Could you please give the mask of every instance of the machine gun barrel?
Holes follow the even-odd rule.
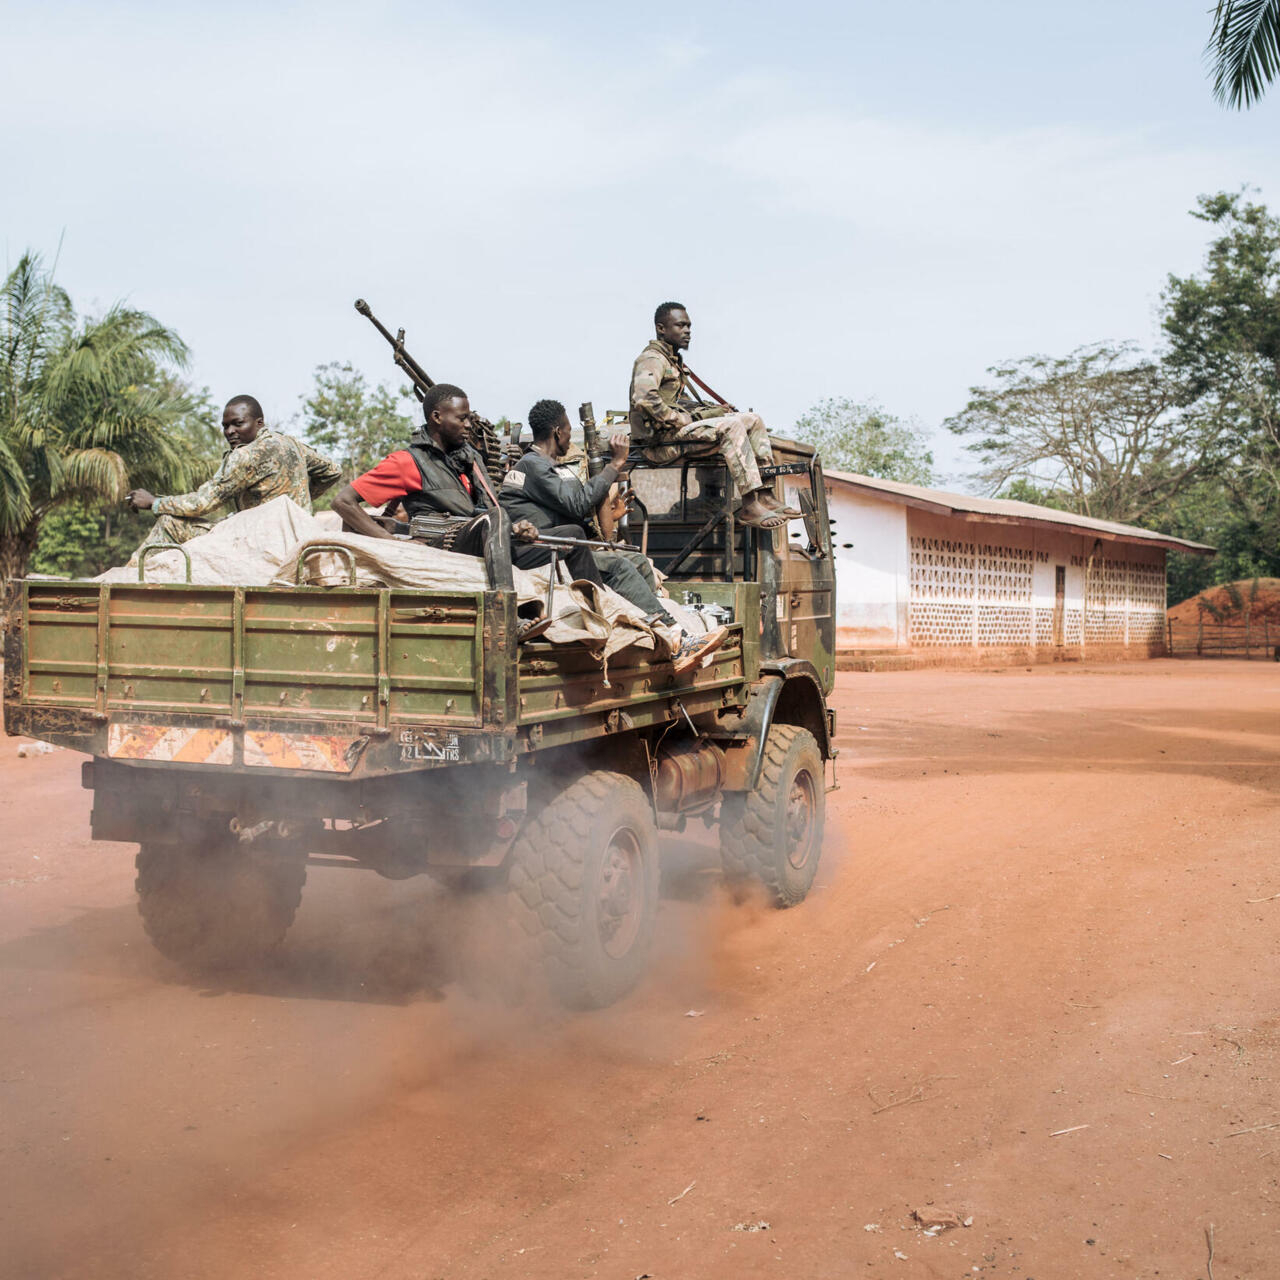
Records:
[[[579,408],[579,416],[583,431],[584,444],[589,476],[594,477],[602,470],[609,456],[607,448],[602,450],[599,433],[594,415],[592,402],[583,402]]]
[[[392,347],[394,363],[412,380],[417,398],[422,401],[427,390],[434,386],[434,382],[422,367],[405,349],[404,344],[405,331],[402,327],[394,337],[372,312],[367,302],[363,299],[357,299],[354,304],[356,310],[368,319]]]
[[[545,545],[558,550],[566,550],[581,546],[607,551],[616,551],[627,544],[586,538],[582,539],[556,536],[548,537],[540,535],[536,540],[537,544]]]

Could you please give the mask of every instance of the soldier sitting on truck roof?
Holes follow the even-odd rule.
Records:
[[[369,471],[341,489],[331,505],[353,532],[386,539],[394,536],[363,509],[361,501],[378,506],[400,499],[410,520],[421,513],[474,517],[457,534],[450,549],[461,554],[482,555],[488,531],[488,508],[497,504],[480,455],[466,441],[470,410],[467,394],[452,384],[438,383],[424,394],[424,425],[415,432],[407,449],[394,451]],[[525,519],[513,524],[512,563],[528,570],[551,562],[552,549],[534,542],[541,531]],[[574,579],[604,585],[588,547],[576,547],[561,556]],[[581,538],[583,532],[574,525],[540,530],[551,536]],[[533,638],[532,627],[521,632],[521,639]]]
[[[563,521],[573,521],[576,537],[586,537],[585,523],[625,470],[629,443],[624,433],[610,438],[611,459],[598,474],[584,483],[570,466],[560,465],[570,449],[571,427],[564,405],[546,398],[533,405],[527,416],[534,443],[505,476],[498,498],[514,522],[527,520],[542,530]],[[674,628],[682,642],[674,660],[678,672],[699,661],[722,643],[727,633],[722,627],[708,635],[687,637],[656,592],[652,562],[638,550],[618,542],[616,550],[593,549],[592,555],[607,585],[645,612],[645,622]],[[694,663],[687,661],[697,651]]]
[[[210,531],[213,522],[208,518],[228,503],[238,511],[256,507],[284,494],[309,513],[312,501],[340,479],[341,468],[298,439],[265,426],[261,406],[255,397],[240,394],[226,403],[222,418],[222,430],[229,447],[213,477],[192,493],[158,497],[143,489],[134,489],[126,499],[137,510],[151,509],[158,519],[141,546],[161,542],[183,543]]]
[[[765,424],[757,414],[738,412],[731,404],[704,402],[693,389],[680,352],[689,346],[692,324],[683,303],[663,302],[654,315],[656,334],[634,362],[630,390],[630,418],[633,442],[642,445],[651,461],[664,462],[681,455],[681,445],[700,442],[722,455],[742,500],[737,516],[738,523],[763,528],[776,528],[802,513],[779,503],[760,476],[760,467],[774,464]]]

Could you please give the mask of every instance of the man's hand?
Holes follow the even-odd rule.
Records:
[[[126,501],[136,510],[147,510],[151,508],[156,500],[154,495],[144,489],[136,489],[129,492],[126,497]]]
[[[619,432],[611,435],[609,442],[611,453],[610,461],[614,467],[620,471],[624,469],[630,451],[630,440],[627,434]]]
[[[539,530],[529,519],[523,519],[514,523],[512,527],[512,536],[517,541],[525,543],[532,543],[537,541]]]

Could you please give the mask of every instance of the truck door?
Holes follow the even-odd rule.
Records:
[[[785,501],[805,512],[803,521],[792,521],[775,535],[775,546],[782,564],[778,608],[782,649],[791,657],[812,661],[829,693],[834,679],[835,616],[835,570],[826,492],[820,458],[814,457],[807,474],[783,476]]]

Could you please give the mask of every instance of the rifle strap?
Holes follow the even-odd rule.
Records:
[[[485,472],[485,468],[481,462],[481,466],[472,466],[472,474],[478,482],[494,507],[499,505],[497,497]]]
[[[688,379],[714,399],[718,404],[727,406],[729,402],[706,383],[686,365],[682,365],[684,372]]]

